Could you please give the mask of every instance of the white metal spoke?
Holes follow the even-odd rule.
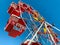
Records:
[[[60,29],[59,29],[56,27],[47,22],[46,23],[55,29],[59,31],[60,31]]]
[[[33,35],[30,30],[26,23],[24,22],[26,26],[29,31],[31,33],[32,37]],[[21,17],[23,21],[24,21],[22,15],[21,13],[21,16]],[[21,12],[20,6],[19,4],[19,8],[20,12]],[[29,33],[29,35],[30,35],[30,34]],[[27,38],[27,37],[26,36],[26,38]]]
[[[50,36],[55,45],[56,45],[56,42],[54,40],[52,35],[50,33]],[[48,32],[51,33],[47,27],[47,24],[45,22],[45,26]]]
[[[36,32],[32,38],[29,42],[28,45],[30,45],[33,40],[34,39],[41,28],[43,26],[44,22],[43,22]]]

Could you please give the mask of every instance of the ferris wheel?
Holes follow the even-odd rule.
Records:
[[[51,43],[51,45],[60,45],[56,43],[60,42],[60,40],[58,39],[58,35],[53,30],[53,28],[56,29],[57,31],[60,31],[60,29],[57,28],[46,21],[46,20],[44,19],[43,16],[42,16],[35,10],[30,6],[29,5],[20,1],[18,2],[18,4],[15,3],[13,1],[8,9],[8,12],[10,14],[10,17],[5,28],[5,31],[7,31],[9,36],[14,37],[14,38],[18,36],[22,35],[23,32],[26,31],[26,29],[28,29],[29,33],[27,31],[28,34],[24,41],[21,45],[44,45],[41,40],[44,38],[44,39],[49,40],[50,43]],[[22,15],[25,12],[28,13],[29,19],[28,18],[25,18]],[[38,25],[35,23],[35,21],[39,23]],[[27,22],[27,20],[31,22]],[[28,26],[29,24],[30,26]],[[30,36],[30,38],[28,38]],[[43,37],[43,38],[40,37]],[[32,23],[30,24],[30,23]],[[46,36],[46,35],[48,35]],[[26,15],[25,15],[26,16]],[[30,35],[31,35],[31,36]],[[43,41],[44,41],[44,40]]]

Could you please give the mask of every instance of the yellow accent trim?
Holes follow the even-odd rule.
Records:
[[[44,29],[44,33],[48,32],[47,31],[45,27]]]
[[[38,21],[38,18],[34,17],[33,18]]]

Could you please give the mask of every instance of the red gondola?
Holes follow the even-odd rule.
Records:
[[[7,23],[5,31],[6,30],[9,34],[9,36],[15,37],[21,35],[25,30],[25,26],[26,28],[25,23],[21,18],[14,17],[16,16],[11,16],[8,23]],[[19,30],[14,29],[14,25],[15,26],[20,29],[17,29]],[[13,18],[13,19],[12,20],[12,18]]]
[[[33,42],[29,45],[43,45],[39,43],[37,43],[39,42],[31,41]],[[29,41],[28,39],[27,41],[21,44],[22,45],[28,45]]]

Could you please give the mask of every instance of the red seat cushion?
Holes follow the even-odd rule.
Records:
[[[25,22],[21,19],[19,19],[18,22],[19,23],[24,26],[25,26]]]

